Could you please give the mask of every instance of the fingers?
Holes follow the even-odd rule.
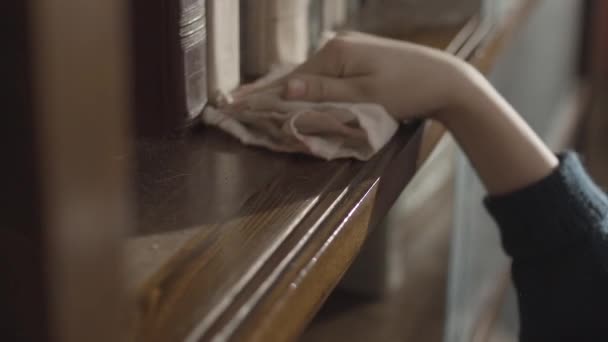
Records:
[[[273,89],[280,91],[288,98],[312,101],[338,101],[352,99],[353,89],[337,78],[352,76],[347,74],[346,57],[350,43],[346,39],[356,34],[348,32],[342,32],[328,42],[318,51],[306,61],[284,76],[279,78],[272,78],[263,84],[257,82],[250,85],[242,86],[231,94],[236,102],[254,93],[263,92]],[[287,89],[288,80],[292,80],[291,90]],[[302,78],[303,83],[297,82],[296,78]]]
[[[231,102],[238,102],[244,98],[256,93],[268,92],[279,93],[283,93],[283,91],[285,80],[281,79],[267,85],[262,85],[252,84],[244,85],[238,88],[229,95],[233,98]]]
[[[292,76],[287,82],[283,96],[288,100],[292,100],[316,102],[359,102],[361,99],[359,88],[356,79],[339,78],[315,75],[299,74]]]
[[[231,94],[235,100],[245,97],[250,94],[265,91],[269,89],[283,86],[290,77],[295,73],[304,73],[306,74],[332,76],[337,77],[343,73],[339,59],[340,54],[337,50],[341,48],[334,42],[338,39],[333,39],[307,60],[289,73],[280,71],[274,73],[279,74],[283,73],[285,76],[277,78],[271,77],[268,81],[268,76],[264,77],[267,81],[263,83],[257,82],[247,85],[241,86]]]
[[[236,101],[254,93],[270,91],[274,89],[278,92],[282,92],[283,86],[288,76],[292,73],[295,68],[294,66],[280,66],[282,67],[275,68],[268,74],[253,83],[242,85],[231,93],[232,98]]]

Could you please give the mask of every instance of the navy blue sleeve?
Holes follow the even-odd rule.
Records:
[[[487,209],[499,225],[504,249],[512,259],[512,274],[517,292],[521,326],[520,341],[608,341],[608,201],[605,194],[597,187],[584,170],[576,154],[566,153],[560,157],[560,166],[548,177],[523,189],[507,195],[487,198],[485,202]]]

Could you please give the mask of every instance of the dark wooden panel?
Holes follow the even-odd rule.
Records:
[[[120,233],[128,227],[129,202],[126,164],[115,163],[115,156],[126,153],[127,94],[125,73],[127,56],[123,39],[126,12],[119,1],[106,1],[95,5],[54,0],[2,2],[3,19],[9,20],[12,33],[5,55],[9,57],[5,82],[13,82],[5,117],[2,148],[9,163],[0,171],[4,184],[0,202],[2,225],[0,232],[0,264],[2,275],[0,289],[2,318],[1,341],[104,341],[120,339],[121,290],[120,263]]]
[[[41,227],[40,184],[39,179],[35,177],[39,162],[39,155],[35,149],[34,118],[32,114],[32,101],[27,101],[31,92],[30,71],[31,59],[28,43],[29,30],[26,1],[7,1],[0,5],[6,35],[5,46],[1,66],[5,93],[3,133],[0,149],[5,162],[0,171],[3,187],[0,197],[0,210],[2,221],[0,232],[0,300],[0,318],[3,322],[0,326],[0,340],[12,341],[45,340],[48,336],[48,314],[46,305],[44,266],[41,262],[45,254]]]

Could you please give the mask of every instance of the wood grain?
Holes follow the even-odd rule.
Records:
[[[158,233],[163,227],[173,234],[177,227],[190,228],[196,231],[184,245],[174,245],[172,253],[164,253],[170,260],[158,270],[144,270],[140,264],[131,266],[128,272],[146,283],[139,297],[142,324],[153,329],[146,328],[141,339],[180,339],[195,325],[211,325],[215,317],[223,314],[229,304],[226,299],[241,293],[265,264],[276,266],[281,260],[285,260],[310,229],[319,229],[320,223],[339,209],[356,207],[350,202],[362,198],[356,191],[369,190],[369,181],[377,182],[381,172],[388,169],[407,170],[393,162],[405,151],[405,160],[415,158],[417,142],[415,127],[404,128],[394,144],[388,147],[370,163],[347,161],[329,163],[302,156],[287,156],[254,149],[248,150],[258,157],[250,161],[270,166],[258,171],[271,173],[265,178],[259,177],[259,183],[247,181],[254,173],[242,172],[232,175],[234,182],[240,186],[233,195],[220,193],[227,187],[199,186],[193,181],[213,183],[222,180],[226,181],[227,172],[217,173],[218,178],[207,172],[210,177],[201,177],[202,173],[195,172],[189,176],[161,178],[170,184],[165,188],[169,193],[156,193],[158,201],[149,201],[157,206],[143,217],[141,235],[133,238],[127,246],[132,246],[149,231]],[[140,260],[139,253],[153,254],[164,249],[162,237],[156,249],[138,244],[138,249],[128,249],[129,256]],[[228,198],[234,201],[219,207],[208,204],[208,198]],[[198,152],[195,165],[214,165],[206,162],[204,158],[213,158],[213,154]],[[228,139],[221,133],[212,131],[200,139]],[[207,189],[205,196],[200,196],[200,192],[191,189]],[[333,277],[335,283],[346,267]],[[237,142],[226,140],[227,147]],[[190,310],[201,310],[192,316]],[[207,317],[203,322],[199,322],[200,317]],[[409,147],[400,151],[399,146]],[[273,168],[272,159],[278,167]],[[256,280],[253,286],[260,286]],[[136,282],[132,287],[139,288]],[[311,240],[316,243],[323,240]]]

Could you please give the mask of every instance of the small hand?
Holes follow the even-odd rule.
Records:
[[[433,114],[455,105],[459,100],[460,89],[459,84],[467,67],[465,63],[438,50],[400,41],[386,39],[359,33],[349,32],[340,34],[329,42],[307,61],[286,76],[264,88],[280,85],[284,88],[283,96],[287,99],[320,102],[370,102],[382,105],[400,121]],[[257,86],[243,88],[234,95],[237,99],[259,90]]]

